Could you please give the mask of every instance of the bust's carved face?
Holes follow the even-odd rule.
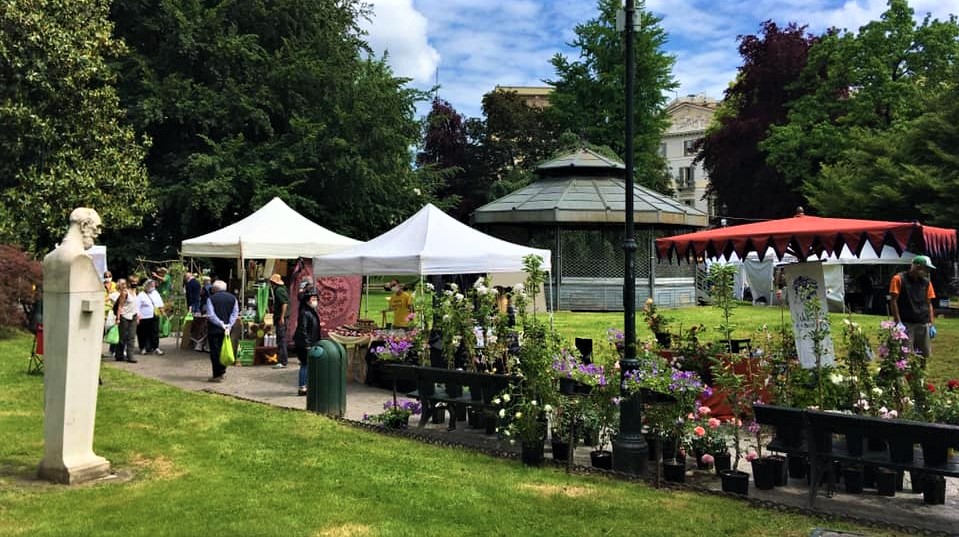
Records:
[[[102,223],[100,218],[95,212],[91,216],[80,224],[80,228],[84,249],[89,249],[94,245],[96,237],[101,233],[101,229]]]

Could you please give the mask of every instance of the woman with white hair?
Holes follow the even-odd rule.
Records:
[[[160,311],[164,306],[163,300],[156,288],[156,281],[147,279],[142,290],[137,296],[137,309],[140,321],[137,327],[137,337],[140,354],[155,353],[159,355],[165,354],[159,347],[159,317]]]
[[[216,383],[223,382],[226,370],[220,361],[220,353],[225,337],[230,331],[239,316],[238,302],[236,297],[226,291],[227,285],[223,280],[216,280],[211,287],[212,295],[206,302],[208,329],[208,338],[212,371],[212,375],[207,381]]]

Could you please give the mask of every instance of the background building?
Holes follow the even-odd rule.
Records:
[[[705,133],[719,102],[704,95],[688,95],[676,99],[668,105],[667,112],[672,123],[664,134],[660,149],[667,162],[674,181],[675,197],[682,203],[708,214],[711,220],[716,214],[712,200],[704,199],[709,181],[701,163],[693,164],[697,154],[693,146]]]

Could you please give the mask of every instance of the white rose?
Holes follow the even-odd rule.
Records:
[[[509,402],[510,400],[510,396],[509,394],[505,394],[503,395],[503,399],[505,402]]]
[[[550,412],[554,409],[553,408],[551,405],[547,404],[543,407],[545,412]]]
[[[830,374],[830,379],[832,383],[837,385],[842,383],[843,381],[843,377],[841,374],[835,373]]]
[[[450,283],[449,286],[451,290],[455,292],[456,291],[458,290],[458,285],[454,283]]]
[[[457,293],[454,298],[455,298],[456,301],[461,301],[464,299],[464,295],[460,294],[462,293]]]
[[[489,293],[489,289],[484,286],[482,286],[476,289],[477,293],[481,296],[485,296]]]
[[[513,286],[513,288],[514,292],[519,293],[523,291],[524,287],[522,283],[518,283]]]
[[[505,417],[506,412],[505,409],[500,409],[499,413],[499,417]]]
[[[430,283],[426,283],[426,287],[427,291],[432,292],[436,289],[435,288],[434,285]]]
[[[522,418],[522,412],[519,412],[519,411],[515,413],[514,417],[515,419],[519,419]]]
[[[537,401],[536,400],[532,400],[530,404],[532,405],[530,406],[534,406],[534,407],[538,405]]]
[[[882,389],[878,387],[874,387],[872,390],[873,394],[877,396],[881,396],[883,394],[883,390]]]
[[[500,399],[498,398],[494,398],[492,401],[493,404],[495,405],[499,405],[500,403]]]

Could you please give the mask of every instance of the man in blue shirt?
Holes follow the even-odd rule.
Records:
[[[208,327],[208,338],[213,375],[207,380],[211,382],[222,383],[227,368],[220,363],[220,353],[226,333],[228,334],[239,316],[238,302],[235,296],[226,291],[227,285],[223,280],[216,280],[212,286],[212,295],[207,301]]]

